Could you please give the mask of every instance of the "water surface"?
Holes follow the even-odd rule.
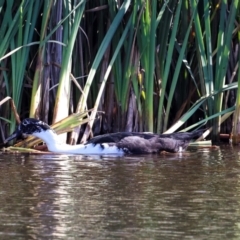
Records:
[[[114,157],[47,155],[20,155],[0,154],[0,204],[0,239],[7,239],[239,239],[240,235],[240,162],[238,148],[226,145],[218,149],[205,149],[191,150],[182,154],[172,154]]]

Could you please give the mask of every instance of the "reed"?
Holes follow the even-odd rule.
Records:
[[[223,23],[225,22],[225,16],[227,9],[226,10],[227,2],[228,1],[223,1],[222,3],[220,19],[219,32],[217,46],[218,48],[216,61],[217,65],[215,68],[216,69],[215,76],[215,88],[218,90],[222,88],[226,81],[226,75],[229,58],[230,49],[231,47],[232,33],[234,29],[234,19],[235,19],[238,6],[236,5],[240,4],[235,0],[236,1],[232,1],[232,4],[228,7],[230,7],[230,11],[227,20],[227,24]],[[214,109],[215,113],[221,111],[223,103],[223,95],[221,92],[214,100]],[[218,137],[220,130],[220,116],[218,116],[218,117],[214,119],[213,126],[213,137],[215,140],[219,138]]]
[[[63,53],[62,64],[60,73],[58,89],[55,101],[55,104],[53,116],[53,122],[58,121],[68,116],[69,110],[70,88],[70,77],[72,62],[72,55],[77,35],[85,6],[86,1],[82,0],[75,6],[68,3],[68,1],[65,1],[65,15],[68,15],[70,11],[74,8],[74,13],[71,18],[68,18],[68,21],[65,21],[63,26],[64,32],[63,40],[67,47],[63,49]]]
[[[70,1],[37,0],[25,1],[2,0],[0,11],[0,33],[3,38],[0,44],[0,89],[0,99],[11,96],[16,105],[17,110],[22,118],[30,116],[38,117],[48,122],[56,122],[72,114],[80,114],[92,108],[83,119],[78,118],[70,138],[72,143],[77,143],[80,134],[84,142],[93,132],[93,127],[96,126],[96,132],[136,131],[171,132],[180,129],[191,129],[205,123],[213,127],[213,140],[218,137],[223,118],[229,117],[236,107],[229,96],[237,90],[236,75],[238,58],[236,58],[239,28],[239,0],[228,1],[162,0],[88,1],[84,0]],[[1,135],[5,136],[15,129],[15,118],[10,109],[10,105],[5,104],[0,108],[1,122],[10,122],[9,128],[1,128]],[[99,119],[97,124],[95,120],[98,111],[105,111],[107,115],[102,115],[102,123]]]
[[[40,105],[41,99],[42,83],[43,79],[43,75],[45,52],[45,45],[41,44],[45,38],[48,25],[48,21],[52,4],[53,4],[53,0],[49,1],[49,0],[45,1],[44,0],[43,13],[43,20],[41,25],[40,38],[40,45],[38,50],[36,66],[35,72],[33,80],[32,89],[31,103],[29,116],[39,118]],[[40,7],[39,5],[38,8]]]
[[[232,136],[232,140],[233,144],[239,144],[240,142],[240,88],[238,88],[237,93],[236,106],[236,110],[234,114],[233,123]],[[240,50],[238,53],[238,64],[237,62],[238,69],[238,73],[237,77],[238,81],[238,86],[240,86],[240,72],[239,68],[240,64]],[[237,36],[240,43],[240,31],[238,31],[238,35]],[[240,20],[240,9],[238,12],[238,20]]]

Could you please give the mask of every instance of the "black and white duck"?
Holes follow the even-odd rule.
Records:
[[[122,132],[107,134],[95,137],[89,140],[86,144],[70,145],[60,142],[58,136],[52,128],[47,124],[39,120],[31,118],[26,118],[20,123],[16,129],[5,141],[6,143],[23,135],[31,135],[41,139],[47,146],[49,151],[56,153],[73,154],[85,154],[87,155],[96,154],[100,155],[105,154],[126,154],[130,153],[135,154],[139,154],[158,153],[162,151],[173,152],[180,152],[186,149],[192,139],[202,136],[203,130],[198,130],[191,132],[180,133],[180,132],[169,134],[158,134],[138,132]]]

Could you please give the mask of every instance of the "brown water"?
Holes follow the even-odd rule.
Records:
[[[237,147],[224,146],[219,149],[208,149],[192,150],[183,154],[152,155],[148,156],[104,157],[62,156],[14,155],[0,154],[0,239],[239,239],[240,235],[240,161]]]

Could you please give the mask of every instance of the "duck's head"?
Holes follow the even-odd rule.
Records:
[[[39,120],[32,118],[26,118],[18,125],[16,129],[4,142],[5,143],[6,143],[16,138],[17,138],[21,137],[25,135],[29,135],[38,136],[38,134],[46,131],[51,129],[49,125]]]

